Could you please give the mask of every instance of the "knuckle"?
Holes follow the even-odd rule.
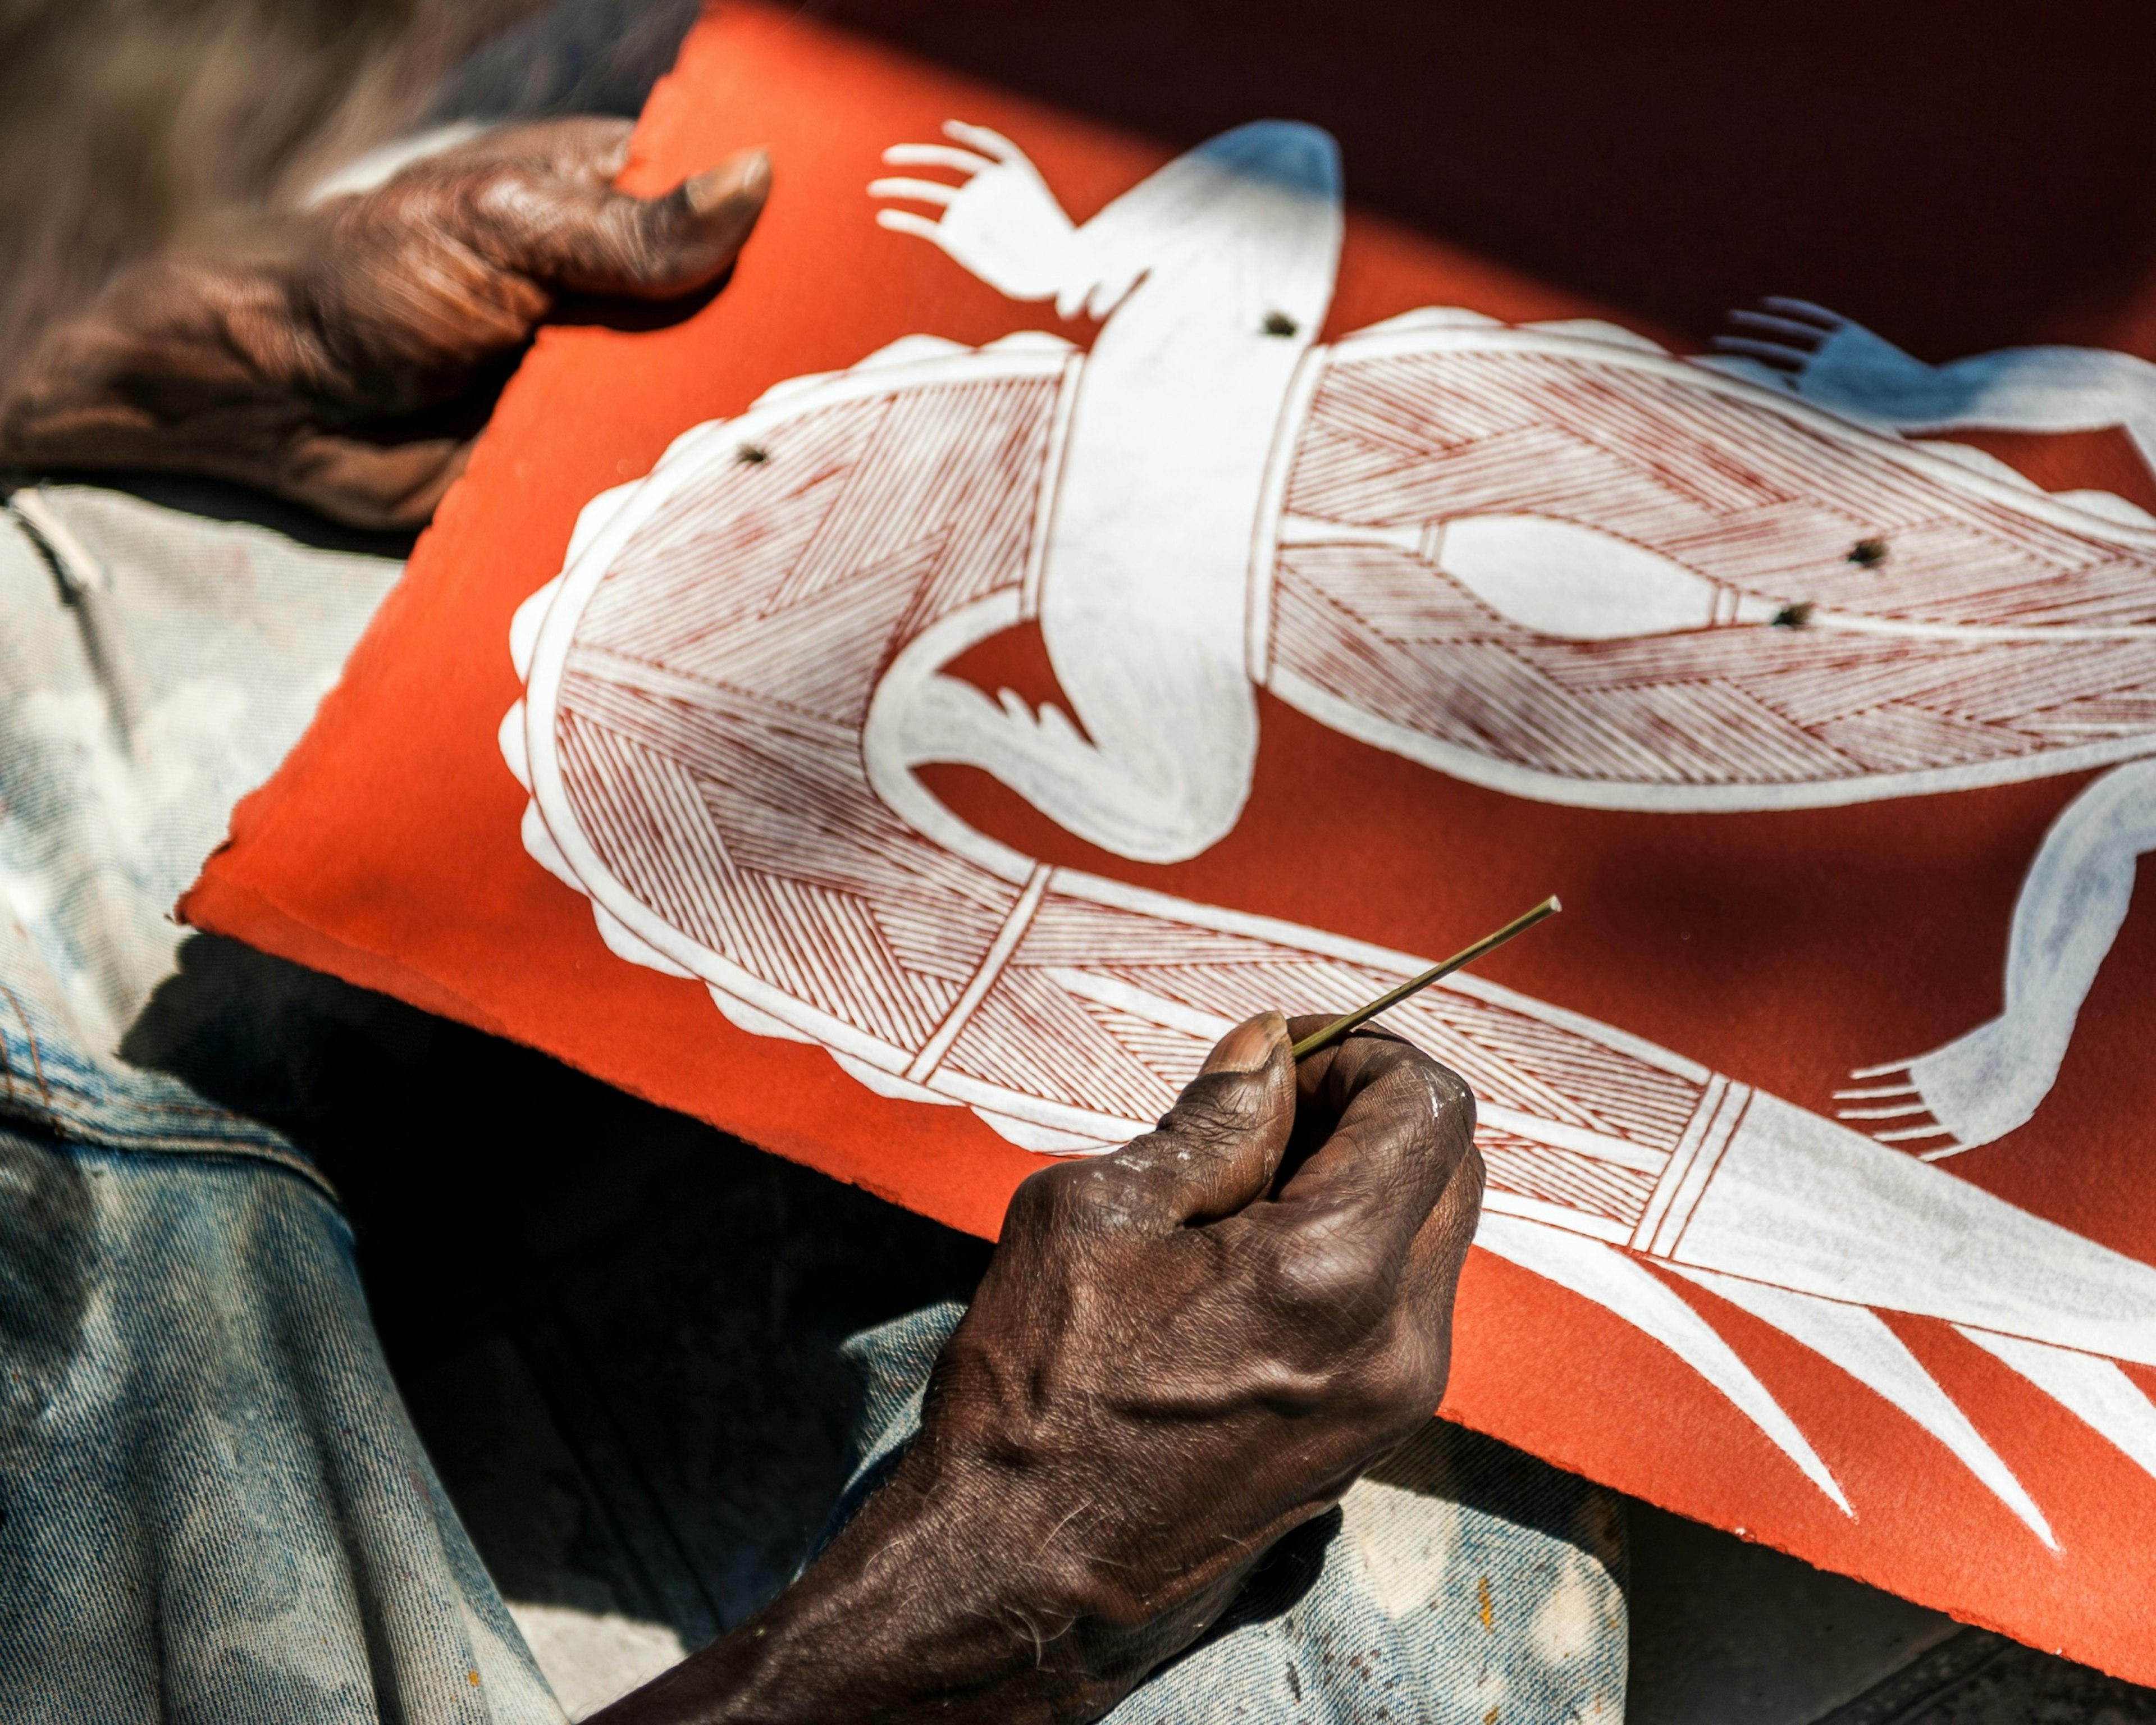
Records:
[[[1007,1208],[1002,1235],[1006,1243],[1024,1243],[1055,1232],[1063,1199],[1055,1186],[1061,1170],[1052,1167],[1034,1173],[1019,1184]]]
[[[1393,1130],[1415,1135],[1428,1133],[1441,1140],[1454,1137],[1464,1142],[1472,1134],[1476,1109],[1471,1090],[1457,1073],[1422,1052],[1403,1045],[1386,1060],[1386,1068],[1374,1087],[1384,1103],[1387,1123]]]
[[[1158,1125],[1162,1132],[1209,1142],[1235,1140],[1250,1132],[1257,1086],[1250,1075],[1219,1073],[1202,1076],[1190,1083]]]
[[[1372,1389],[1359,1395],[1357,1401],[1358,1424],[1376,1446],[1386,1450],[1409,1436],[1435,1414],[1443,1395],[1441,1386],[1422,1394],[1412,1394],[1404,1381],[1389,1384],[1382,1390]]]
[[[654,269],[675,265],[682,252],[697,238],[695,214],[685,188],[677,188],[674,193],[647,200],[621,196],[616,207],[621,210],[629,245],[645,267]]]
[[[1419,1047],[1403,1040],[1388,1038],[1373,1050],[1373,1060],[1386,1076],[1397,1073],[1411,1073],[1427,1086],[1432,1096],[1450,1098],[1469,1096],[1468,1087],[1459,1074]]]
[[[1368,1396],[1374,1412],[1394,1424],[1409,1427],[1431,1414],[1443,1395],[1449,1348],[1414,1323],[1404,1321],[1395,1325],[1388,1343],[1373,1358]]]
[[[1430,1334],[1407,1312],[1391,1309],[1355,1332],[1328,1338],[1325,1357],[1327,1398],[1333,1410],[1358,1427],[1374,1434],[1402,1435],[1433,1413],[1443,1396],[1450,1346],[1444,1334]]]
[[[1426,1067],[1424,1076],[1430,1091],[1434,1110],[1440,1117],[1452,1116],[1460,1117],[1470,1131],[1474,1124],[1476,1102],[1472,1090],[1460,1074],[1427,1056],[1422,1057]]]
[[[1009,1225],[1014,1230],[1034,1236],[1095,1233],[1111,1224],[1131,1210],[1130,1183],[1111,1157],[1061,1163],[1031,1175],[1017,1189],[1009,1208]]]
[[[478,213],[501,220],[529,219],[536,211],[552,203],[546,181],[528,164],[513,162],[490,164],[466,176],[459,176],[454,189],[459,202]]]
[[[1466,1080],[1458,1073],[1434,1057],[1419,1050],[1410,1050],[1414,1067],[1424,1079],[1433,1096],[1441,1104],[1473,1104],[1472,1092]]]
[[[1276,1236],[1270,1245],[1264,1270],[1269,1298],[1303,1330],[1327,1336],[1363,1332],[1381,1315],[1384,1295],[1369,1253],[1344,1227],[1332,1226],[1301,1228]]]
[[[1479,1214],[1487,1187],[1487,1168],[1479,1147],[1471,1135],[1452,1176],[1452,1183],[1457,1189],[1460,1207],[1458,1213],[1463,1219],[1466,1230],[1471,1237],[1476,1217]],[[1466,1241],[1462,1240],[1460,1249],[1464,1251]]]
[[[1009,1209],[1013,1216],[1032,1224],[1050,1224],[1070,1209],[1075,1197],[1073,1177],[1076,1171],[1073,1164],[1059,1163],[1035,1173],[1022,1183],[1015,1193]]]

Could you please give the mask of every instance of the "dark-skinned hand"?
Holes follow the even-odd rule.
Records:
[[[1018,1189],[985,1280],[932,1374],[921,1432],[889,1479],[812,1568],[766,1611],[593,1722],[619,1725],[759,1720],[1073,1722],[1096,1718],[1219,1618],[1267,1548],[1337,1502],[1359,1473],[1421,1429],[1440,1399],[1447,1377],[1454,1291],[1478,1215],[1483,1173],[1471,1140],[1474,1103],[1462,1081],[1401,1040],[1365,1032],[1296,1066],[1289,1041],[1323,1023],[1265,1014],[1229,1033],[1157,1129],[1113,1155],[1050,1166]]]
[[[629,151],[629,121],[581,118],[505,128],[409,167],[377,188],[177,244],[126,270],[84,311],[51,326],[0,399],[0,460],[21,468],[148,468],[210,474],[261,487],[359,527],[403,528],[424,524],[469,454],[469,438],[454,434],[398,435],[384,428],[454,399],[523,346],[564,293],[668,300],[709,285],[730,268],[762,209],[771,177],[764,153],[750,151],[648,201],[612,189]]]

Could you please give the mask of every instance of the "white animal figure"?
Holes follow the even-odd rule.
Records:
[[[1081,838],[1135,860],[1174,861],[1200,853],[1232,829],[1248,793],[1257,745],[1256,712],[1244,653],[1255,594],[1247,545],[1391,546],[1418,553],[1498,614],[1550,639],[1590,643],[1797,619],[1777,598],[1720,584],[1677,557],[1599,526],[1539,513],[1473,514],[1405,527],[1268,518],[1268,458],[1330,296],[1340,239],[1338,162],[1330,139],[1305,126],[1247,126],[1190,153],[1075,229],[1023,153],[1000,135],[955,124],[951,135],[972,147],[899,146],[889,162],[957,170],[964,183],[885,178],[870,193],[939,207],[940,220],[886,208],[881,224],[927,239],[1004,293],[1108,316],[1073,409],[1039,587],[1042,636],[1078,721],[939,676],[922,683],[897,725],[906,761],[960,761],[985,768]],[[1933,1054],[1860,1070],[1843,1118],[1884,1122],[1877,1135],[1936,1158],[1991,1141],[2026,1122],[2051,1087],[2082,1002],[2127,908],[2136,857],[2156,841],[2149,773],[2137,768],[2076,805],[2031,872],[2016,922],[2003,1015]],[[1717,344],[1804,399],[1894,434],[1973,428],[2059,431],[2122,425],[2156,467],[2156,366],[2123,354],[2062,347],[2010,350],[1934,367],[1809,301],[1780,299],[1732,316],[1743,332]],[[2094,626],[2144,674],[2155,637],[2156,585],[2143,581],[2132,623]],[[2001,624],[1939,620],[1898,625],[1937,644],[1998,640]],[[1804,624],[1822,631],[1876,633],[1887,619],[1806,609]],[[2080,507],[2141,527],[2138,511],[2104,494],[2080,494]],[[2028,644],[2078,639],[2075,624],[2038,624]],[[2156,747],[2148,717],[2128,721],[2135,750]],[[1390,716],[1373,702],[1359,728],[1383,727]],[[1786,782],[1758,804],[1786,804]]]
[[[527,694],[503,724],[504,755],[530,792],[523,839],[535,858],[591,901],[600,933],[623,957],[701,981],[737,1026],[815,1044],[878,1093],[973,1111],[1029,1148],[1083,1154],[1142,1132],[1219,1034],[1262,1006],[1337,1011],[1422,966],[1414,956],[1041,863],[970,827],[927,792],[913,769],[928,761],[980,765],[1082,837],[1136,860],[1191,856],[1231,829],[1250,789],[1258,685],[1375,746],[1520,795],[1645,810],[1796,807],[1958,788],[2126,761],[2063,819],[2017,922],[2009,1018],[2078,996],[2122,911],[2156,726],[2156,525],[1820,410],[1756,354],[1697,364],[1601,323],[1512,328],[1467,311],[1432,310],[1319,345],[1339,239],[1339,170],[1330,139],[1270,121],[1193,151],[1075,228],[1014,144],[974,127],[889,152],[891,165],[964,176],[878,181],[876,193],[938,208],[879,213],[1012,294],[1107,315],[1092,352],[1034,333],[975,349],[913,336],[844,372],[788,381],[736,420],[687,432],[647,479],[593,501],[558,576],[519,610],[511,647]],[[1901,1153],[1613,1027],[1460,976],[1399,1009],[1396,1022],[1474,1085],[1490,1181],[1481,1245],[1610,1309],[1680,1354],[1842,1509],[1852,1509],[1828,1461],[1670,1277],[1709,1290],[1800,1341],[1908,1414],[2048,1546],[2056,1536],[2019,1477],[1877,1312],[1949,1322],[2156,1475],[2156,1410],[2115,1362],[2156,1365],[2156,1271]],[[1072,713],[988,699],[943,669],[963,650],[1036,616]]]

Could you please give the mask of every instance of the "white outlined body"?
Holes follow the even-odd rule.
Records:
[[[943,215],[883,214],[1011,292],[1110,314],[1092,356],[1040,335],[972,349],[916,336],[845,372],[781,385],[738,420],[687,433],[649,477],[588,507],[562,576],[521,610],[512,644],[527,695],[503,726],[503,749],[531,792],[526,846],[593,903],[602,933],[623,957],[701,979],[744,1029],[817,1043],[878,1092],[974,1111],[1029,1148],[1083,1153],[1142,1131],[1219,1030],[1260,1006],[1337,1009],[1419,965],[1412,957],[1040,864],[964,824],[912,771],[928,760],[981,765],[1081,836],[1137,859],[1191,855],[1231,828],[1248,790],[1258,684],[1349,735],[1517,794],[1661,809],[1804,806],[2028,778],[2155,752],[2156,530],[1819,410],[1784,383],[1675,359],[1606,325],[1513,328],[1440,311],[1316,347],[1337,243],[1337,165],[1310,129],[1269,122],[1193,153],[1075,230],[1009,141],[970,129],[891,152],[892,166],[955,167],[968,182],[880,182]],[[2156,1364],[2156,1272],[1863,1137],[1607,1026],[1463,977],[1403,1010],[1401,1024],[1475,1085],[1492,1179],[1482,1245],[1599,1301],[1677,1351],[1845,1510],[1834,1474],[1748,1367],[1672,1289],[1671,1275],[1753,1311],[1901,1407],[2049,1545],[2042,1509],[1874,1309],[1953,1323],[2155,1472],[2156,1413],[2113,1362]],[[987,698],[943,675],[954,656],[1032,615],[1077,720]],[[2051,871],[2079,928],[2139,829],[2120,816]],[[2090,942],[2041,933],[2035,995],[2073,987]],[[1846,547],[1882,530],[1902,583],[1879,603]]]

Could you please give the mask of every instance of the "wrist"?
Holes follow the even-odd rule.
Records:
[[[129,399],[126,382],[147,373],[128,331],[116,322],[103,299],[45,326],[0,390],[0,458],[18,467],[99,467],[125,465],[155,465],[144,459],[146,447],[160,430],[154,414]]]
[[[164,252],[127,268],[86,305],[45,326],[0,387],[0,455],[18,466],[189,467],[253,474],[270,422],[288,414],[293,392],[270,387],[280,373],[304,371],[308,344],[297,331],[288,286],[256,249],[234,244],[231,256],[210,248]]]
[[[798,1581],[764,1611],[647,1690],[603,1716],[603,1725],[767,1725],[833,1720],[995,1721],[997,1725],[1057,1725],[1099,1717],[1149,1668],[1135,1635],[1091,1608],[1082,1563],[1056,1558],[1054,1518],[1043,1524],[1021,1483],[983,1464],[938,1465],[916,1450]]]

